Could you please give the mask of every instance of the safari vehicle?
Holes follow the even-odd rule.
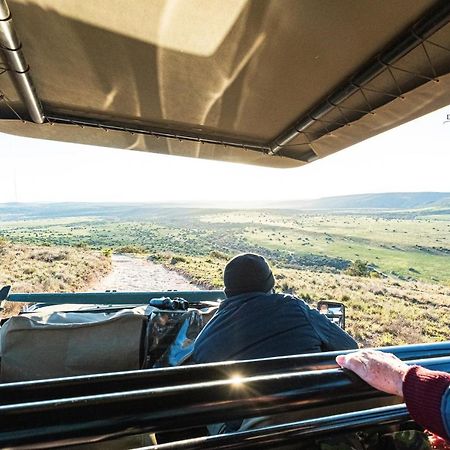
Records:
[[[179,1],[111,0],[107,2],[32,0],[0,0],[0,40],[2,64],[0,80],[0,131],[22,136],[283,168],[304,165],[425,114],[450,104],[450,3],[446,0],[339,1],[289,0],[195,0]],[[219,291],[173,292],[168,285],[167,292],[50,294],[21,294],[2,288],[2,299],[38,304],[33,310],[2,324],[2,382],[0,386],[0,447],[35,448],[103,443],[105,448],[137,446],[124,438],[136,435],[148,442],[150,432],[160,442],[151,448],[187,449],[192,448],[313,448],[313,441],[347,433],[415,427],[400,401],[375,391],[335,366],[334,353],[327,353],[193,366],[170,367],[188,362],[189,347],[223,293]],[[387,348],[405,360],[418,360],[426,367],[450,371],[450,342]],[[206,436],[205,424],[253,416],[268,416],[280,419],[261,428],[217,436]],[[66,349],[57,355],[49,350],[58,345]]]

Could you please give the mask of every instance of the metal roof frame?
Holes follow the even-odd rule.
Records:
[[[365,92],[374,91],[365,84],[385,71],[391,73],[395,63],[409,52],[428,41],[432,35],[450,22],[450,3],[446,0],[441,0],[412,27],[408,29],[392,42],[379,54],[361,68],[348,80],[320,101],[306,114],[272,140],[264,143],[215,135],[190,133],[181,130],[164,128],[147,124],[127,123],[109,118],[92,117],[75,114],[71,115],[53,111],[49,105],[42,106],[34,86],[29,68],[21,50],[21,44],[15,32],[10,12],[6,0],[0,0],[0,43],[8,64],[8,69],[25,104],[32,121],[39,124],[46,122],[126,132],[183,141],[189,141],[255,151],[270,156],[291,156],[283,154],[283,150],[289,151],[289,147],[298,136],[303,135],[310,149],[296,156],[299,161],[310,162],[319,157],[314,150],[314,141],[340,127],[348,124],[364,115],[373,113],[370,102],[365,109],[347,107],[341,104],[359,90],[365,97]],[[434,76],[430,77],[424,74],[413,74],[424,81],[437,81],[436,73],[429,55],[424,47],[425,56],[429,62]],[[394,98],[402,97],[403,93],[398,85],[399,93],[379,92],[384,95],[383,105]],[[327,114],[338,109],[343,120],[327,120]],[[319,123],[321,124],[321,130],[310,133],[309,129]],[[350,118],[346,117],[344,111],[350,113]]]

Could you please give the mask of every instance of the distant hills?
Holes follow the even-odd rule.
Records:
[[[157,215],[160,210],[170,208],[175,214],[177,209],[188,208],[193,210],[206,208],[211,209],[217,208],[234,209],[244,208],[255,209],[277,209],[331,212],[354,211],[366,212],[413,211],[438,212],[450,214],[450,192],[419,192],[415,193],[391,193],[369,194],[329,197],[319,199],[277,202],[250,202],[240,203],[232,202],[215,204],[211,202],[161,203],[148,204],[142,203],[12,203],[0,204],[0,221],[31,219],[40,219],[66,217],[83,217],[126,218],[133,220]]]
[[[390,193],[368,194],[329,197],[305,201],[305,200],[282,202],[276,206],[288,209],[319,209],[330,210],[343,209],[347,210],[358,209],[380,209],[403,210],[438,208],[450,208],[450,192],[419,192],[413,193],[410,192],[406,193]]]

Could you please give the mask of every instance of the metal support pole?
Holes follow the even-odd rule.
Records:
[[[30,69],[25,59],[22,49],[21,43],[15,31],[12,20],[10,11],[5,0],[0,0],[0,47],[3,52],[10,73],[15,83],[17,89],[24,103],[33,122],[42,124],[45,119],[42,106],[35,90],[30,73]]]
[[[70,116],[59,113],[48,113],[47,118],[53,123],[57,123],[73,125],[78,125],[84,127],[101,128],[105,130],[117,131],[121,131],[158,137],[178,140],[217,145],[255,151],[265,154],[269,153],[270,147],[262,143],[255,142],[222,136],[218,137],[213,135],[209,136],[205,134],[201,135],[191,133],[181,130],[165,129],[140,125],[131,123],[123,123],[105,119],[75,116]]]

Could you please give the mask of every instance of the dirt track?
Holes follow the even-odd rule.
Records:
[[[112,255],[112,270],[108,275],[93,286],[91,290],[98,291],[112,290],[123,291],[154,291],[177,290],[197,290],[198,288],[195,284],[191,284],[187,279],[174,271],[170,271],[159,265],[147,260],[133,257],[126,255]]]

